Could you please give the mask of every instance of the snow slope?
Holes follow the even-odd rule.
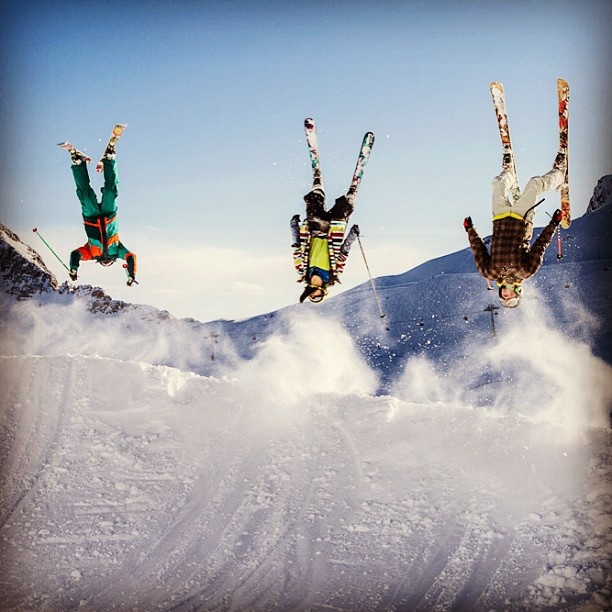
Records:
[[[179,321],[152,308],[117,303],[93,288],[47,290],[19,300],[5,280],[0,298],[2,313],[0,443],[0,600],[5,610],[600,610],[611,608],[610,429],[612,375],[604,344],[609,337],[608,299],[602,289],[609,287],[609,205],[574,222],[562,262],[550,260],[530,285],[525,303],[516,311],[483,311],[492,300],[462,251],[395,278],[377,279],[386,314],[381,320],[366,284],[314,308],[294,308],[242,322]]]

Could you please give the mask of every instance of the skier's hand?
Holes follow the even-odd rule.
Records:
[[[77,270],[73,269],[69,271],[69,276],[72,281],[76,281],[78,277],[77,274]]]
[[[134,284],[139,284],[133,276],[129,276],[127,282],[127,286],[131,286],[130,287]]]
[[[295,223],[299,224],[301,220],[301,218],[299,214],[295,214],[291,219],[291,224]]]
[[[360,236],[360,230],[358,225],[356,224],[355,224],[351,227],[350,232],[351,232],[356,236]]]
[[[471,217],[469,216],[464,219],[463,224],[464,228],[466,232],[473,227],[473,223]]]
[[[563,218],[563,214],[561,210],[559,209],[558,209],[553,213],[552,217],[552,221],[557,227]]]

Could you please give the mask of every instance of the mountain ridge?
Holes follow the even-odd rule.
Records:
[[[65,308],[81,307],[93,315],[112,315],[113,320],[86,327],[67,324],[66,333],[96,333],[94,341],[84,343],[84,350],[94,352],[104,345],[104,325],[120,326],[125,329],[126,347],[113,347],[110,356],[128,356],[130,330],[138,329],[151,345],[141,353],[159,355],[153,365],[174,365],[201,374],[213,374],[226,364],[253,357],[270,336],[287,329],[288,321],[296,315],[314,313],[339,320],[350,333],[369,364],[380,372],[383,381],[390,382],[409,355],[426,355],[440,363],[470,353],[470,343],[483,343],[498,331],[523,319],[530,301],[536,300],[558,324],[579,326],[573,318],[572,306],[578,302],[600,323],[590,340],[597,355],[612,363],[612,337],[606,300],[611,288],[609,263],[612,258],[612,205],[607,187],[611,177],[602,177],[594,196],[597,202],[588,213],[574,220],[570,229],[562,232],[563,258],[558,260],[554,243],[547,250],[542,268],[526,285],[526,304],[515,312],[499,309],[494,292],[487,291],[485,282],[476,271],[469,247],[428,261],[401,274],[376,278],[375,283],[384,315],[380,316],[370,283],[365,283],[330,298],[320,305],[298,304],[242,320],[220,320],[201,322],[191,318],[178,319],[166,311],[112,299],[102,288],[83,285],[59,284],[36,251],[22,243],[10,229],[0,225],[0,255],[2,259],[1,294],[5,296],[3,310],[9,316],[12,300],[22,301],[30,298],[59,305]],[[150,322],[159,323],[155,328],[145,329]]]

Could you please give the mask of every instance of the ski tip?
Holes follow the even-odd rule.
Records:
[[[557,81],[557,85],[558,89],[569,89],[569,84],[566,80],[562,78],[558,78]]]
[[[374,133],[370,131],[369,131],[365,133],[363,140],[364,144],[369,144],[370,146],[374,143],[375,137]]]
[[[496,89],[503,92],[504,90],[503,86],[501,82],[493,81],[492,81],[489,86],[489,87],[491,90]]]
[[[308,127],[314,125],[315,122],[314,119],[309,117],[304,120],[304,125]]]

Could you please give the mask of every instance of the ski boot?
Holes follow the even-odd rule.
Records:
[[[75,148],[71,143],[66,141],[58,144],[59,147],[65,150],[70,154],[73,165],[79,165],[84,162],[88,164],[92,162],[91,158],[84,153]]]

